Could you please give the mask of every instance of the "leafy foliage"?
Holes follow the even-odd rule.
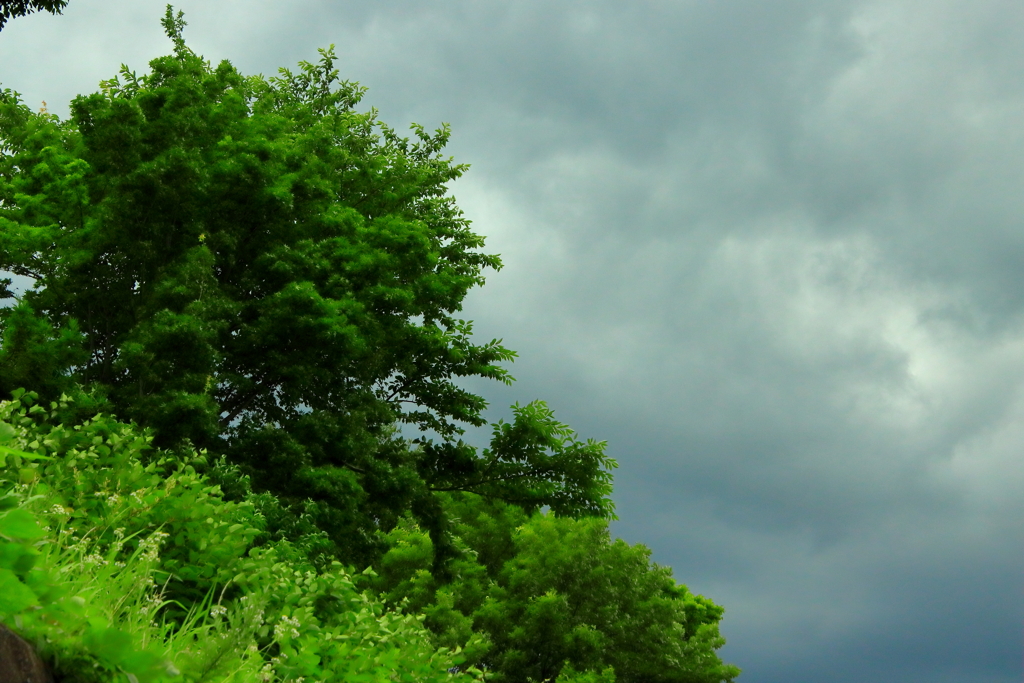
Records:
[[[465,494],[449,501],[463,555],[453,566],[454,579],[444,583],[430,573],[432,542],[411,520],[388,534],[391,549],[382,558],[378,575],[367,581],[390,602],[424,614],[439,643],[464,646],[468,657],[489,672],[491,681],[506,683],[553,680],[560,676],[602,676],[611,669],[617,681],[649,681],[669,683],[715,683],[733,680],[740,670],[722,663],[715,651],[725,643],[717,629],[724,610],[707,598],[693,594],[673,580],[670,569],[651,564],[648,548],[610,539],[606,520],[593,518],[577,520],[539,513],[528,515],[518,507],[484,501]]]
[[[187,463],[202,456],[187,452],[174,457],[149,447],[150,438],[129,426],[100,416],[74,426],[53,423],[63,406],[35,406],[33,394],[20,394],[18,399],[0,406],[0,622],[15,624],[20,632],[38,643],[64,682],[89,683],[130,680],[238,681],[355,680],[436,681],[474,676],[473,670],[459,677],[447,670],[461,661],[456,652],[435,649],[418,619],[386,610],[379,602],[358,591],[349,573],[336,563],[319,572],[285,541],[252,548],[261,523],[254,503],[225,501],[218,490]]]
[[[601,442],[582,440],[542,402],[512,406],[512,421],[494,423],[489,448],[478,449],[462,440],[464,425],[483,426],[484,399],[460,387],[463,376],[512,381],[503,365],[516,355],[497,340],[476,344],[470,323],[457,317],[465,296],[500,259],[487,253],[447,190],[466,168],[441,155],[450,133],[414,125],[412,142],[357,107],[365,89],[338,78],[332,50],[274,78],[243,76],[226,61],[214,67],[186,47],[183,18],[169,7],[162,23],[175,48],[141,77],[125,67],[98,92],[74,99],[70,121],[27,108],[12,90],[0,91],[0,268],[33,279],[34,286],[18,298],[1,282],[0,297],[16,301],[0,310],[0,389],[16,399],[0,405],[0,619],[36,642],[66,681],[406,681],[491,680],[498,683],[724,682],[739,672],[718,659],[720,607],[676,584],[668,570],[651,564],[648,549],[609,539],[613,462]]]
[[[11,18],[25,16],[35,11],[44,10],[54,14],[60,14],[63,9],[67,6],[69,0],[0,0],[0,31]]]
[[[159,447],[191,443],[240,465],[256,490],[268,491],[328,532],[345,560],[366,564],[376,556],[375,539],[411,509],[444,553],[446,521],[434,492],[464,490],[572,515],[612,515],[610,461],[599,442],[582,443],[540,403],[516,408],[514,422],[498,426],[490,449],[482,453],[461,440],[462,425],[484,425],[485,400],[459,386],[461,376],[512,381],[502,364],[516,356],[498,340],[475,344],[470,323],[456,317],[465,296],[500,259],[478,251],[483,245],[446,189],[466,169],[441,154],[450,132],[413,125],[413,142],[356,108],[365,89],[338,77],[332,50],[321,50],[321,60],[268,79],[244,76],[226,61],[214,67],[188,49],[182,36],[184,21],[169,8],[163,22],[175,53],[151,61],[151,73],[139,76],[125,67],[97,93],[75,98],[68,122],[24,106],[11,90],[0,95],[0,268],[34,279],[36,285],[1,313],[0,392],[30,386],[46,400],[73,394],[80,409],[111,413],[153,429]],[[399,427],[420,434],[412,444],[399,436]]]

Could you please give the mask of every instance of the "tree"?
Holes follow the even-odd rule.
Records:
[[[24,16],[35,11],[44,10],[54,14],[60,14],[67,5],[69,0],[0,0],[0,31],[5,26],[8,20],[15,17]]]
[[[736,667],[724,665],[714,652],[725,643],[717,628],[724,610],[707,598],[693,594],[673,580],[670,569],[650,564],[650,550],[641,545],[630,546],[620,539],[611,543],[606,519],[573,520],[537,514],[516,536],[516,556],[504,564],[493,599],[481,607],[476,616],[501,652],[494,666],[507,672],[504,681],[548,680],[559,674],[565,661],[578,670],[600,671],[612,667],[618,681],[661,683],[718,683],[731,680],[740,673]]]
[[[74,99],[70,121],[29,109],[8,89],[0,98],[0,269],[33,278],[36,286],[0,314],[0,392],[26,385],[48,399],[74,393],[77,403],[153,428],[159,447],[187,443],[226,455],[245,470],[258,490],[270,490],[329,532],[347,561],[369,563],[379,529],[388,530],[410,509],[444,552],[446,523],[437,492],[464,490],[570,515],[611,515],[611,462],[600,443],[580,440],[541,403],[515,407],[514,422],[495,424],[491,447],[480,452],[460,439],[465,425],[483,426],[484,399],[458,386],[461,376],[512,381],[502,364],[516,356],[497,340],[476,344],[470,323],[456,317],[468,290],[484,282],[483,270],[501,267],[497,256],[486,254],[446,187],[467,169],[441,154],[450,134],[446,125],[432,133],[415,124],[413,142],[356,107],[366,90],[339,78],[332,50],[321,50],[321,60],[268,79],[240,74],[227,60],[214,67],[188,48],[182,36],[184,20],[169,7],[163,21],[174,54],[151,61],[151,73],[139,76],[125,67],[96,93]],[[409,442],[398,429],[419,434]]]
[[[719,683],[735,679],[740,669],[723,663],[715,652],[725,643],[717,628],[725,610],[675,582],[670,569],[650,563],[650,549],[610,538],[607,520],[593,518],[577,520],[539,513],[528,515],[519,508],[461,494],[447,500],[461,552],[450,581],[440,581],[430,573],[432,547],[428,537],[409,520],[388,534],[390,549],[381,560],[378,574],[366,583],[393,604],[404,604],[409,612],[425,614],[425,623],[435,633],[438,645],[464,648],[470,661],[486,667],[494,683],[523,683],[573,677],[577,672],[597,676],[612,670],[618,683]]]

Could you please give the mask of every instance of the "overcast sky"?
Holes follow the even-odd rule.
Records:
[[[1024,7],[1018,0],[744,0],[442,1],[186,0],[186,40],[213,62],[228,58],[245,73],[274,74],[334,42],[343,76],[370,87],[364,102],[392,126],[453,124],[452,155],[473,168],[452,188],[461,206],[507,265],[469,298],[465,312],[482,338],[502,337],[519,355],[514,388],[479,385],[502,418],[511,402],[544,399],[583,436],[602,439],[616,460],[617,535],[647,545],[683,584],[725,606],[723,658],[743,668],[744,683],[1020,683],[1024,613]],[[138,71],[171,48],[159,24],[163,3],[140,0],[72,0],[63,17],[41,14],[14,20],[0,34],[0,83],[63,117],[74,94],[92,92],[124,62]]]

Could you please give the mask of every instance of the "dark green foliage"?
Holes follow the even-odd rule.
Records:
[[[52,14],[60,14],[63,9],[67,6],[69,0],[0,0],[0,31],[5,26],[8,20],[12,18],[26,15],[36,11],[43,10],[50,12]]]
[[[163,21],[175,53],[151,62],[151,73],[140,77],[125,68],[98,93],[75,98],[69,122],[29,110],[8,90],[0,101],[0,268],[35,279],[35,286],[1,314],[0,393],[29,386],[49,401],[66,392],[91,411],[102,410],[153,429],[158,446],[170,447],[189,442],[240,465],[256,491],[272,491],[288,507],[328,532],[345,560],[367,565],[376,555],[377,529],[390,529],[407,509],[434,535],[440,561],[446,557],[445,518],[434,493],[463,490],[571,515],[611,515],[609,461],[600,443],[580,441],[540,403],[517,407],[514,422],[497,426],[491,448],[482,453],[460,441],[461,425],[483,425],[484,399],[458,386],[460,376],[512,381],[501,364],[515,356],[497,340],[479,345],[471,340],[471,324],[456,317],[468,289],[483,283],[483,269],[501,267],[498,257],[480,252],[482,244],[446,189],[466,169],[442,155],[448,127],[430,133],[415,125],[413,142],[356,108],[365,89],[337,77],[331,50],[321,51],[321,60],[275,78],[244,77],[227,62],[213,66],[189,50],[180,34],[185,23],[169,9]],[[413,444],[398,435],[402,427],[422,435]]]
[[[520,508],[464,495],[452,498],[448,503],[462,554],[453,564],[454,579],[440,582],[430,572],[432,548],[428,537],[409,521],[388,535],[391,548],[382,558],[378,575],[367,582],[394,604],[403,604],[409,612],[423,613],[439,644],[464,646],[468,657],[490,672],[489,679],[501,683],[553,680],[564,673],[589,672],[595,676],[611,668],[617,682],[718,683],[735,679],[740,670],[722,663],[715,651],[725,643],[718,630],[723,608],[675,583],[670,569],[651,564],[647,547],[611,541],[606,520],[561,518],[548,514],[527,515]]]

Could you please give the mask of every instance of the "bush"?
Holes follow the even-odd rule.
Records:
[[[455,674],[459,652],[434,648],[419,618],[390,611],[355,587],[350,571],[336,563],[318,570],[302,551],[284,539],[254,547],[266,524],[254,500],[226,501],[219,488],[197,469],[205,465],[204,454],[186,450],[167,452],[151,448],[147,434],[103,415],[73,426],[58,423],[68,409],[66,399],[45,408],[35,404],[34,394],[18,391],[14,401],[0,403],[0,620],[34,642],[63,682],[251,681],[356,680],[431,681],[479,677],[475,670]]]

